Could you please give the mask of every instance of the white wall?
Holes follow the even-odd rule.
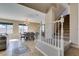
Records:
[[[60,3],[62,4],[57,4],[57,7],[55,11],[55,15],[56,19],[61,16],[62,13],[63,17],[65,15],[70,14],[70,8],[68,4],[69,3]]]
[[[78,27],[78,23],[79,25],[78,19],[79,21],[78,16],[78,11],[79,13],[78,8],[78,4],[72,3],[74,4],[70,4],[70,38],[71,42],[75,44],[79,44],[78,40],[79,42],[78,35],[78,30],[79,32]]]
[[[54,8],[50,8],[47,14],[46,13],[45,25],[45,35],[46,39],[52,38],[53,32],[53,22],[55,19],[55,15]]]
[[[78,4],[78,47],[79,45],[79,2]]]

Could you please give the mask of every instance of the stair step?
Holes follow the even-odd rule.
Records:
[[[65,33],[64,36],[69,36],[69,33]],[[58,32],[56,35],[58,36]],[[60,33],[59,36],[61,36]]]
[[[64,36],[69,36],[69,34],[67,33],[65,33]]]
[[[69,28],[62,28],[65,30],[69,30]]]

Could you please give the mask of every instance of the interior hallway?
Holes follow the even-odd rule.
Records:
[[[35,44],[34,41],[21,41],[17,39],[13,39],[15,40],[10,40],[8,46],[7,50],[1,51],[0,52],[0,56],[43,56],[43,54],[42,54],[35,48]]]

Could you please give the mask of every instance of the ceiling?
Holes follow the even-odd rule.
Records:
[[[46,13],[51,6],[56,7],[58,5],[55,3],[20,3],[20,4],[31,8],[37,10],[41,12]]]
[[[45,13],[40,12],[36,10],[29,8],[19,4],[13,3],[0,3],[0,18],[2,18],[12,20],[25,21],[28,19],[30,21],[36,22],[40,22],[40,18],[41,20],[44,19]]]
[[[20,4],[12,3],[0,3],[0,18],[2,18],[12,20],[25,21],[28,19],[29,21],[34,22],[38,22],[39,24],[40,21],[45,19],[45,17],[46,13],[51,6],[55,7],[56,8],[57,8],[56,12],[58,16],[58,11],[59,13],[61,9],[62,12],[63,8],[67,7],[66,6],[66,4],[61,4],[47,3],[18,3]]]
[[[59,15],[63,12],[66,14],[68,13],[68,5],[70,4],[66,3],[18,3],[21,5],[34,9],[44,13],[47,13],[49,8],[52,7],[53,7],[55,11],[53,12],[55,12],[55,16],[58,17],[59,17]],[[64,12],[65,8],[66,10],[66,12]]]

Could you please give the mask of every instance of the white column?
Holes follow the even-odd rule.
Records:
[[[40,23],[40,39],[42,42],[42,29],[41,24],[42,26],[42,20]]]

